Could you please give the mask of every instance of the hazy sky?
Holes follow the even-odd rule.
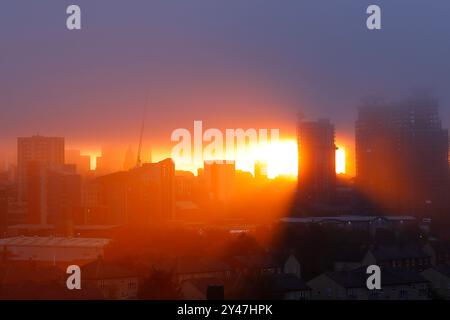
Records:
[[[295,133],[295,115],[300,110],[309,117],[330,117],[336,124],[338,139],[351,140],[357,105],[362,96],[375,93],[396,99],[403,97],[413,87],[430,87],[440,101],[442,117],[446,126],[450,124],[450,0],[398,0],[394,1],[338,0],[106,0],[72,1],[50,0],[2,0],[0,14],[0,155],[12,155],[16,137],[34,134],[66,136],[68,145],[86,148],[99,146],[106,143],[137,144],[143,105],[149,96],[149,108],[145,144],[169,144],[171,130],[181,127],[192,128],[192,120],[203,120],[208,127],[231,128],[281,128],[281,135]],[[382,31],[370,31],[365,28],[366,9],[369,4],[379,4],[382,9]],[[82,31],[68,31],[65,25],[67,5],[79,4],[82,10]]]

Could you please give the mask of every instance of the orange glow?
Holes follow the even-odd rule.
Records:
[[[253,175],[255,161],[259,161],[267,164],[267,176],[272,179],[281,176],[288,176],[297,177],[298,165],[298,156],[297,141],[294,139],[280,139],[279,141],[262,144],[258,144],[255,146],[249,146],[244,150],[237,150],[236,154],[232,157],[228,156],[224,157],[228,160],[235,160],[236,164],[236,169],[252,173]],[[347,174],[347,155],[344,147],[339,146],[336,152],[336,174]],[[183,170],[190,171],[197,175],[197,168],[204,167],[202,162],[191,164],[182,164],[178,163],[177,159],[174,159],[176,164],[177,170]],[[83,150],[80,154],[90,156],[91,164],[91,170],[95,170],[97,157],[100,157],[103,153],[99,150]],[[157,162],[171,155],[164,152],[153,152],[153,161]],[[210,160],[223,160],[221,159],[207,159]]]
[[[268,177],[273,178],[283,175],[284,176],[297,176],[298,166],[298,155],[297,142],[294,140],[280,140],[280,141],[266,145],[258,146],[255,158],[260,161],[267,163]]]
[[[339,174],[345,174],[346,172],[346,152],[344,148],[342,147],[338,147],[338,148],[336,151],[336,173]]]
[[[296,140],[280,139],[282,140],[263,143],[258,143],[255,145],[248,145],[244,148],[237,148],[236,153],[232,155],[225,153],[225,160],[234,160],[236,165],[236,169],[254,174],[254,166],[256,161],[257,161],[267,164],[267,176],[272,179],[281,176],[291,176],[295,178],[297,175],[297,160],[298,162],[297,145]],[[190,171],[196,174],[197,168],[203,168],[203,161],[198,161],[194,163],[183,163],[175,158],[176,169]],[[222,157],[212,157],[204,160],[224,160]]]
[[[95,170],[97,165],[97,157],[101,156],[101,151],[94,151],[91,150],[87,151],[82,151],[80,154],[83,156],[89,156],[90,158],[90,168],[91,170]]]

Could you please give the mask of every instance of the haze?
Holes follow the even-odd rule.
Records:
[[[65,136],[69,147],[95,151],[106,145],[137,148],[143,106],[149,98],[144,147],[162,155],[170,149],[170,133],[177,128],[191,128],[193,120],[202,120],[210,128],[280,128],[282,137],[291,138],[295,136],[295,116],[300,110],[309,118],[328,117],[336,124],[338,145],[343,145],[351,156],[356,108],[361,98],[369,94],[379,94],[389,99],[400,99],[413,87],[428,87],[440,101],[442,119],[446,128],[450,122],[450,64],[449,24],[450,4],[447,0],[421,1],[376,1],[382,8],[382,31],[370,31],[365,28],[366,7],[374,1],[304,1],[292,0],[274,1],[238,0],[144,1],[136,0],[132,2],[113,0],[75,1],[82,9],[82,31],[72,32],[65,29],[65,8],[74,1],[45,1],[3,0],[0,14],[0,155],[14,161],[16,137],[35,134]]]

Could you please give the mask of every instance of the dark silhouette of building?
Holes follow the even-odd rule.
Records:
[[[217,301],[218,300],[224,300],[224,286],[222,285],[208,285],[207,290],[207,300]]]
[[[437,101],[427,95],[415,95],[400,103],[393,105],[372,101],[359,108],[358,117],[356,124],[356,181],[359,191],[372,203],[383,211],[394,214],[406,214],[421,217],[438,216],[446,210],[448,203],[448,131],[442,128]]]
[[[29,224],[47,224],[46,207],[46,195],[47,189],[45,185],[47,171],[48,167],[47,164],[37,161],[28,161],[26,167],[26,172],[25,174],[27,182],[27,191],[26,196],[28,204],[27,219]]]
[[[69,236],[72,235],[75,218],[81,209],[81,201],[82,197],[81,192],[82,182],[81,175],[77,174],[74,167],[70,169],[66,167],[50,170],[47,174],[47,181],[46,185],[47,191],[47,210],[48,222],[54,225],[58,234]]]
[[[28,210],[28,223],[33,224],[40,224],[44,225],[51,224],[55,226],[60,234],[65,234],[70,233],[69,227],[72,223],[77,210],[81,209],[81,176],[77,174],[75,165],[65,165],[59,166],[37,161],[29,161],[27,164],[27,188]]]
[[[334,127],[328,119],[320,119],[316,121],[308,121],[300,120],[298,127],[298,186],[299,200],[303,205],[324,204],[330,203],[334,195],[336,182],[336,166],[335,162],[336,152]]]
[[[254,165],[254,177],[259,180],[262,179],[267,179],[268,175],[268,167],[267,163],[259,161],[256,161]]]
[[[70,149],[65,151],[65,163],[68,164],[75,164],[76,166],[77,173],[78,173],[84,176],[88,174],[91,170],[90,163],[90,156],[88,155],[81,155],[81,154],[80,150]]]
[[[126,224],[144,227],[156,222],[166,221],[173,218],[175,206],[175,166],[172,159],[166,159],[157,163],[147,163],[127,171],[118,172],[97,178],[98,190],[99,206],[106,208],[107,223],[112,224]]]
[[[8,225],[8,194],[7,189],[1,186],[0,187],[0,238],[4,236],[6,234]]]
[[[204,166],[203,176],[208,194],[210,200],[222,202],[226,202],[230,200],[233,195],[235,191],[235,177],[236,173],[234,161],[219,160],[210,162],[205,161]]]
[[[123,164],[123,170],[129,170],[136,166],[136,158],[130,146],[128,148],[125,154]]]
[[[52,165],[63,165],[65,162],[64,138],[60,137],[45,137],[37,135],[30,137],[22,137],[17,139],[17,155],[18,159],[17,163],[18,165],[17,169],[18,179],[18,196],[19,200],[26,200],[27,192],[27,165],[29,161],[35,161]]]

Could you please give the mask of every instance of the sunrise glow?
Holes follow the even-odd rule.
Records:
[[[83,156],[89,156],[90,158],[90,169],[92,170],[96,170],[97,164],[97,157],[100,157],[101,155],[101,151],[94,151],[90,150],[88,151],[82,151],[80,154]]]
[[[342,147],[338,147],[338,148],[336,151],[336,173],[339,174],[345,174],[346,172],[346,152],[344,148]]]

